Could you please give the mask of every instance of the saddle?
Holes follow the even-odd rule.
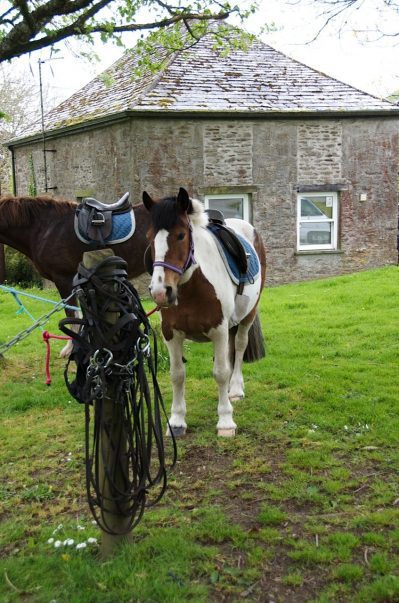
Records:
[[[76,210],[74,223],[75,233],[79,240],[96,249],[115,244],[124,242],[133,235],[135,228],[135,221],[134,212],[129,199],[129,193],[127,192],[116,202],[112,204],[104,203],[90,197],[83,199],[81,204]]]
[[[241,294],[245,283],[250,281],[252,276],[249,265],[250,253],[243,238],[226,226],[222,212],[214,209],[205,210],[208,215],[209,222],[207,227],[216,239],[220,253],[232,280],[238,285],[238,293]]]

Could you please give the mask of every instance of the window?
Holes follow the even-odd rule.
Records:
[[[298,194],[297,232],[298,250],[328,250],[337,249],[338,203],[337,192],[324,192],[322,193],[302,193]]]
[[[242,194],[209,195],[205,196],[204,205],[205,203],[205,209],[217,209],[221,211],[225,218],[239,218],[250,222],[250,211],[249,194],[244,193]]]

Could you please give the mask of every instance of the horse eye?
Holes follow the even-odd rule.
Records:
[[[185,233],[179,233],[177,237],[178,240],[180,241],[184,239],[185,237]]]

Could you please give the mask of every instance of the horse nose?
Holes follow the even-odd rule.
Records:
[[[165,306],[167,303],[165,292],[163,291],[155,290],[157,291],[151,290],[151,295],[153,299],[158,306]]]
[[[168,286],[157,287],[151,286],[149,287],[150,293],[155,302],[160,306],[165,306],[172,305],[175,303],[177,296],[176,292],[172,286],[166,285]]]
[[[171,305],[175,302],[176,298],[176,293],[171,286],[166,286],[166,296],[168,303],[169,304]]]

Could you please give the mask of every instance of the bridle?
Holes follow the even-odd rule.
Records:
[[[179,267],[164,261],[153,261],[153,268],[157,267],[163,267],[178,273],[181,277],[191,266],[196,264],[194,253],[194,245],[192,233],[192,227],[189,219],[186,213],[187,224],[189,231],[189,250],[188,255],[184,264],[182,268]]]

